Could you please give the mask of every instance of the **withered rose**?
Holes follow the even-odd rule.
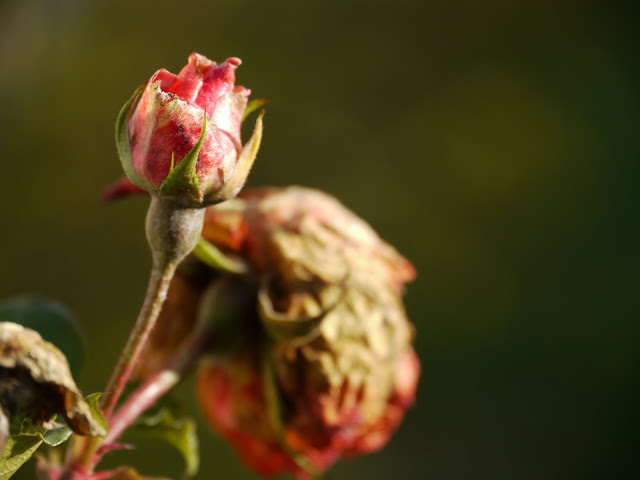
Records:
[[[273,475],[289,471],[303,477],[307,474],[294,459],[299,454],[321,472],[341,457],[371,452],[384,446],[400,423],[407,408],[413,403],[419,372],[419,361],[411,346],[413,329],[406,317],[401,299],[403,285],[415,276],[413,268],[394,248],[382,241],[368,225],[330,196],[310,189],[293,187],[285,189],[265,189],[247,192],[239,199],[208,209],[203,235],[228,253],[241,254],[253,266],[258,287],[258,314],[268,342],[262,339],[249,343],[243,352],[225,363],[202,367],[199,375],[198,392],[202,407],[216,429],[234,445],[246,462],[262,475]],[[271,408],[263,387],[265,362],[275,373],[275,383],[282,407],[282,436],[266,413]]]

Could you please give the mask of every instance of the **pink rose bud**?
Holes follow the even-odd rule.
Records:
[[[235,71],[241,62],[239,58],[230,58],[220,65],[199,54],[192,53],[187,64],[177,76],[163,69],[157,71],[145,85],[139,88],[121,110],[116,127],[116,137],[119,153],[125,174],[133,185],[154,195],[173,198],[182,205],[196,207],[218,203],[236,195],[244,184],[259,147],[262,131],[261,114],[258,119],[252,136],[244,147],[241,140],[241,125],[246,110],[250,90],[235,85]],[[113,196],[129,192],[117,191]]]
[[[230,255],[240,255],[252,266],[257,290],[257,318],[254,327],[245,329],[254,336],[240,353],[226,361],[201,368],[198,379],[199,398],[205,413],[215,428],[232,443],[247,464],[262,475],[276,475],[289,472],[306,479],[310,471],[323,471],[341,457],[364,454],[384,447],[414,400],[420,369],[419,361],[412,347],[413,329],[406,316],[401,298],[404,284],[414,279],[415,272],[411,264],[373,231],[371,227],[333,198],[319,191],[297,187],[247,191],[232,201],[207,209],[203,237]],[[278,398],[280,418],[273,420],[274,398]]]

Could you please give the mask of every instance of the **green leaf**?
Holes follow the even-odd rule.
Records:
[[[192,476],[197,473],[199,466],[199,449],[195,423],[192,419],[186,416],[175,416],[168,408],[164,407],[157,411],[139,418],[135,424],[127,430],[127,434],[134,434],[165,441],[176,448],[182,456],[185,462],[185,476]]]
[[[242,117],[242,121],[243,121],[252,113],[268,103],[269,101],[266,99],[254,99],[250,101],[249,102],[244,112]]]
[[[46,429],[40,425],[36,424],[29,418],[24,418],[21,424],[19,433],[17,435],[35,436],[42,435],[46,432]]]
[[[71,313],[59,303],[39,297],[26,296],[7,300],[0,304],[0,321],[12,322],[36,331],[46,340],[52,343],[63,352],[69,363],[72,374],[77,377],[85,358],[84,342],[78,325]]]
[[[103,394],[102,392],[97,392],[87,396],[85,400],[89,406],[90,411],[93,418],[104,430],[106,432],[108,432],[108,425],[99,407],[98,403],[99,399]]]
[[[21,434],[12,436],[8,439],[4,449],[1,453],[0,458],[0,480],[5,480],[10,478],[24,463],[30,459],[33,454],[42,443],[44,438],[40,434],[30,435],[23,435]]]
[[[240,260],[229,258],[210,242],[201,236],[192,253],[198,257],[201,261],[216,270],[234,274],[243,274],[247,273],[249,268],[246,263]]]
[[[63,443],[68,440],[72,433],[72,430],[67,426],[61,426],[61,427],[49,430],[46,431],[43,435],[44,442],[49,445],[54,447],[59,445]]]
[[[186,193],[196,202],[200,202],[199,180],[196,173],[198,155],[204,141],[206,132],[206,124],[207,116],[205,111],[203,117],[203,123],[200,137],[198,142],[180,162],[175,168],[173,168],[160,186],[158,191],[160,195],[172,196]],[[172,155],[172,165],[173,163],[173,153]]]
[[[50,421],[55,427],[48,429],[38,424],[34,424],[31,419],[27,418],[23,419],[19,428],[17,435],[28,436],[42,436],[45,443],[51,446],[57,446],[65,442],[72,435],[72,430],[65,424],[56,422],[56,416]]]

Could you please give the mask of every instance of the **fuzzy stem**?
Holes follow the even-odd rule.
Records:
[[[147,239],[152,253],[153,265],[146,297],[138,318],[109,383],[102,401],[104,417],[109,420],[145,344],[154,326],[166,297],[171,280],[179,263],[193,250],[201,234],[204,217],[204,209],[183,208],[169,200],[153,196],[146,219],[146,229]]]
[[[204,218],[204,209],[186,208],[169,199],[152,196],[146,219],[146,234],[152,255],[153,264],[146,297],[136,322],[109,382],[105,394],[102,398],[103,412],[108,422],[138,359],[155,324],[167,294],[171,280],[178,265],[193,249],[201,235]],[[99,457],[96,453],[102,441],[97,438],[80,441],[71,449],[68,457],[67,470],[60,478],[66,478],[73,471],[78,469],[85,474],[91,474],[94,466]]]
[[[102,403],[104,416],[108,419],[120,397],[150,333],[155,324],[167,294],[169,286],[177,265],[170,264],[160,268],[153,267],[151,274],[148,288],[144,303],[136,323],[107,387]]]

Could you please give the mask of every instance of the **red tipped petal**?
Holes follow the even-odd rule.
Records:
[[[203,83],[203,70],[208,70],[215,63],[196,53],[190,55],[188,63],[180,72],[176,80],[167,92],[175,94],[182,100],[191,102],[195,102]]]
[[[154,82],[160,81],[160,88],[164,91],[168,91],[175,82],[177,77],[176,75],[170,72],[165,69],[160,69],[150,78],[149,84],[156,83]]]
[[[196,100],[196,104],[210,112],[214,110],[215,105],[218,98],[228,93],[233,91],[235,79],[235,71],[241,63],[240,59],[233,57],[228,59],[222,64],[211,68],[204,72],[203,84]]]

